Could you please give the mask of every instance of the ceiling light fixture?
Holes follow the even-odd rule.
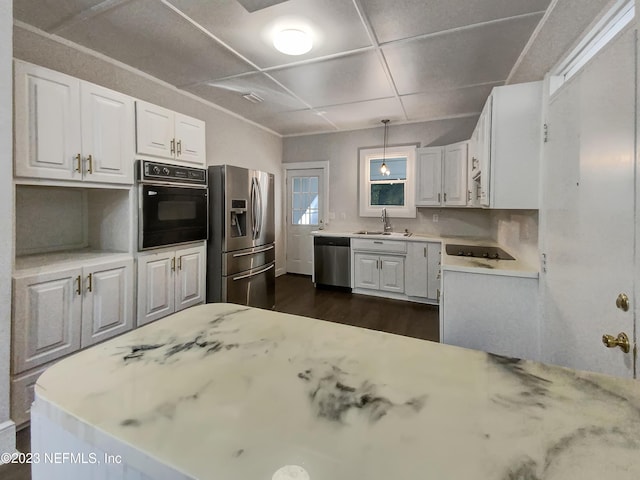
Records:
[[[380,121],[384,124],[384,131],[383,154],[383,162],[380,168],[381,175],[390,176],[390,171],[385,162],[386,156],[386,150],[388,134],[388,127],[389,119],[384,119]]]
[[[276,33],[274,37],[273,44],[276,49],[281,52],[288,55],[301,55],[307,53],[312,49],[313,43],[311,37],[308,33],[298,29],[285,29]]]
[[[242,95],[243,98],[248,101],[255,104],[260,103],[264,101],[262,97],[253,92],[250,92],[250,93]]]

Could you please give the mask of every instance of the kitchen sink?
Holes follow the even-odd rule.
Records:
[[[400,232],[392,232],[374,231],[370,231],[363,230],[359,231],[353,233],[355,234],[360,235],[382,235],[389,236],[404,237],[408,237],[412,235],[411,233],[407,232],[402,233]]]

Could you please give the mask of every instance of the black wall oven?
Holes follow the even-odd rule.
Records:
[[[208,225],[207,170],[139,160],[139,250],[203,240],[207,239]]]

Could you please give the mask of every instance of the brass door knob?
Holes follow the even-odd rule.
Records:
[[[608,348],[620,347],[624,353],[628,353],[630,350],[630,344],[628,336],[622,332],[618,334],[617,338],[607,334],[603,335],[602,340],[603,344]]]

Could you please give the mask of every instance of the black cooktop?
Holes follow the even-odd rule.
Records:
[[[516,259],[500,248],[491,246],[474,246],[468,245],[446,244],[446,251],[447,255],[481,258],[503,260],[514,260]]]

